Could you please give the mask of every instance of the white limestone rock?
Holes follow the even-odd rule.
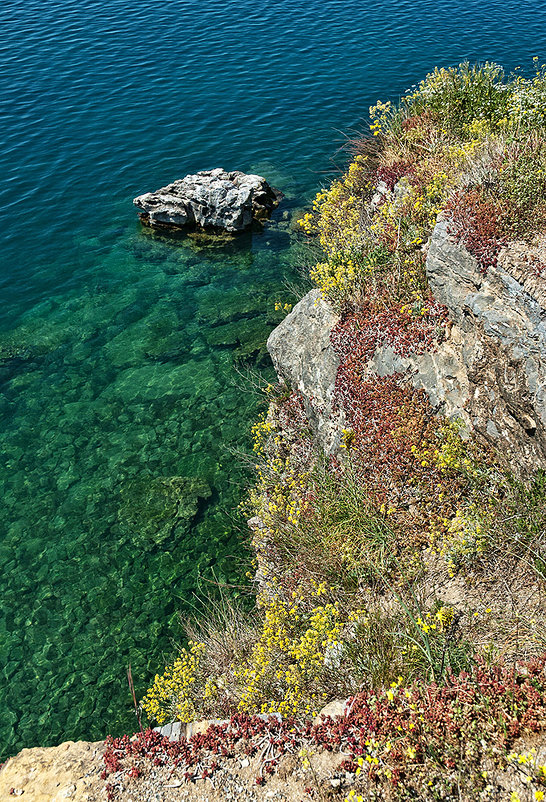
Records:
[[[263,177],[236,171],[227,172],[220,168],[187,176],[153,192],[146,193],[135,198],[132,203],[141,211],[140,218],[144,224],[157,228],[183,228],[187,226],[208,229],[222,229],[229,232],[239,232],[249,228],[256,221],[267,219],[278,204],[281,194],[270,187]]]

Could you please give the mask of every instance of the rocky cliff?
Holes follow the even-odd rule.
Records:
[[[538,242],[534,248],[515,242],[503,247],[497,263],[484,274],[473,256],[449,235],[449,222],[440,219],[433,231],[426,259],[427,278],[435,298],[448,308],[449,320],[439,342],[425,353],[400,355],[392,344],[381,344],[366,365],[369,375],[383,377],[397,373],[407,375],[415,387],[426,391],[434,409],[450,418],[457,418],[495,448],[517,472],[530,473],[546,464],[546,277],[534,265],[541,265],[546,251],[544,242]],[[330,333],[339,319],[317,290],[311,290],[269,336],[268,347],[277,373],[295,390],[301,392],[309,419],[325,452],[331,454],[339,450],[343,417],[340,411],[333,412],[332,403],[339,360],[330,341]]]

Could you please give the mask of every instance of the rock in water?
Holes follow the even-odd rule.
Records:
[[[181,228],[187,226],[222,229],[231,232],[238,232],[249,228],[253,221],[267,219],[280,200],[280,193],[270,187],[262,176],[244,174],[239,171],[227,172],[220,168],[187,176],[153,192],[144,194],[134,199],[133,204],[141,210],[140,219],[144,224],[154,227]]]

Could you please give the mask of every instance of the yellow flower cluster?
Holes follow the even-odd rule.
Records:
[[[441,606],[435,613],[427,612],[424,617],[419,617],[416,619],[416,623],[425,634],[429,634],[431,632],[436,632],[440,633],[448,629],[452,622],[454,617],[454,611],[452,607],[448,606]]]
[[[447,522],[447,531],[444,536],[440,549],[440,553],[447,558],[452,574],[456,566],[473,559],[479,556],[485,552],[488,544],[487,529],[487,515],[474,504],[469,504],[464,510],[459,509],[452,520]]]
[[[487,466],[479,464],[473,453],[469,441],[463,440],[461,433],[463,429],[463,423],[459,420],[453,420],[444,422],[438,433],[438,442],[419,449],[412,445],[412,451],[419,459],[423,467],[434,466],[440,469],[446,475],[458,473],[470,480],[479,481],[487,476]]]
[[[430,232],[435,226],[437,217],[446,202],[453,179],[449,177],[445,169],[432,169],[426,159],[416,167],[416,185],[407,183],[401,200],[395,197],[389,199],[380,208],[380,213],[377,223],[384,226],[388,223],[392,228],[395,224],[400,236],[396,246],[407,252],[412,250],[412,245],[419,244],[429,237]]]
[[[354,431],[352,429],[348,429],[342,428],[342,437],[340,446],[341,448],[349,450],[355,447],[356,436]]]
[[[290,312],[292,308],[292,304],[288,303],[275,302],[275,311],[281,311]]]
[[[380,250],[398,254],[400,269],[395,271],[414,293],[422,294],[425,285],[420,247],[428,237],[445,202],[454,180],[446,170],[433,168],[425,158],[418,167],[416,186],[407,180],[402,193],[387,193],[374,211],[369,204],[373,189],[368,176],[369,169],[365,156],[357,156],[341,180],[333,182],[329,190],[321,192],[314,198],[313,211],[304,215],[299,222],[306,234],[319,234],[319,243],[326,257],[311,268],[310,275],[325,297],[337,305],[353,302],[373,284],[377,269],[386,265],[377,263],[377,255]],[[373,108],[382,113],[374,121],[375,133],[384,132],[390,113],[390,104],[379,104]]]
[[[252,425],[251,430],[253,441],[253,450],[257,453],[265,453],[265,445],[269,437],[273,430],[273,425],[270,418],[266,412],[256,423]]]
[[[299,224],[305,234],[318,234],[321,248],[329,256],[335,252],[346,252],[360,249],[365,239],[365,215],[366,199],[372,188],[367,176],[366,156],[357,156],[351,164],[342,179],[333,182],[329,189],[319,192],[314,199],[312,211],[307,213],[300,219]]]
[[[391,101],[382,102],[379,99],[374,106],[369,107],[369,114],[372,121],[370,125],[370,129],[373,135],[377,136],[388,131],[390,126],[393,111]]]
[[[298,220],[298,225],[302,228],[304,233],[310,236],[318,232],[317,231],[314,215],[310,213],[305,213],[303,217]]]
[[[172,665],[168,666],[162,675],[156,675],[153,685],[147,692],[142,702],[142,706],[149,718],[161,724],[174,720],[189,722],[196,718],[197,713],[194,703],[196,692],[196,684],[200,679],[200,662],[206,647],[202,643],[190,642],[189,649],[183,649],[181,654]],[[214,682],[204,680],[203,693],[208,696],[214,695],[215,691]]]
[[[426,219],[424,222],[429,228],[433,228],[436,222],[437,217],[443,208],[448,196],[449,178],[445,170],[441,170],[433,175],[426,185],[424,194],[425,200]]]
[[[256,466],[258,481],[250,493],[249,500],[252,514],[259,517],[262,525],[261,534],[274,536],[278,528],[286,523],[296,525],[306,508],[305,496],[308,484],[308,473],[302,470],[291,458],[290,444],[285,434],[277,429],[275,422],[275,403],[272,402],[267,412],[252,428],[254,450],[261,460]],[[259,550],[259,544],[255,538],[254,546]]]
[[[439,623],[441,631],[444,631],[450,627],[453,621],[454,617],[454,611],[452,607],[448,606],[442,606],[436,611],[435,616]]]
[[[397,681],[391,682],[390,687],[386,692],[387,699],[391,702],[394,701],[397,689],[401,686],[403,681],[403,677],[399,676]]]
[[[264,466],[257,466],[258,476],[257,484],[250,493],[250,501],[253,513],[259,517],[264,529],[268,534],[273,535],[279,525],[288,522],[295,525],[306,508],[305,495],[307,484],[308,475],[297,471],[291,463],[289,457],[283,459],[276,457],[269,458]]]
[[[375,775],[380,777],[383,776],[388,780],[392,778],[392,771],[388,764],[389,755],[394,745],[388,740],[384,743],[372,737],[363,742],[366,749],[364,756],[360,756],[357,760],[356,776],[360,775],[368,769],[373,767]],[[364,797],[358,795],[354,788],[351,790],[346,798],[346,802],[357,802]],[[394,687],[397,687],[397,683],[393,683]]]
[[[249,659],[234,673],[242,687],[239,709],[245,711],[279,712],[284,714],[315,713],[323,698],[320,688],[321,675],[328,670],[328,662],[335,663],[341,646],[340,638],[344,623],[341,619],[339,602],[320,604],[310,607],[310,603],[328,591],[324,583],[293,591],[291,600],[285,599],[278,593],[274,582],[270,582],[266,592],[260,596],[259,603],[264,615],[262,631]]]
[[[356,789],[351,789],[351,790],[348,795],[345,799],[345,802],[365,802],[365,797],[360,794],[359,794],[354,790]]]
[[[357,267],[353,258],[346,254],[337,252],[328,261],[318,263],[310,269],[310,276],[314,283],[320,288],[322,295],[335,303],[340,303],[354,296],[362,282],[362,272]]]
[[[434,452],[434,460],[437,466],[445,473],[453,471],[459,472],[470,479],[477,480],[483,476],[484,468],[479,466],[469,451],[468,445],[461,436],[462,423],[455,421],[446,423],[441,430],[442,443]]]
[[[520,753],[515,751],[511,752],[507,755],[507,762],[513,765],[519,770],[522,781],[530,786],[533,784],[538,785],[543,787],[546,783],[546,764],[537,765],[537,752],[536,748],[532,748],[528,753]],[[536,788],[533,793],[533,799],[537,802],[544,802],[545,795],[541,788]]]
[[[353,191],[362,191],[362,189],[370,189],[371,185],[368,180],[366,171],[367,169],[367,157],[359,154],[350,164],[346,173],[343,178],[343,186],[347,189]]]
[[[525,753],[511,752],[508,756],[508,761],[517,763],[519,765],[524,765],[534,763],[536,758],[536,749],[531,749],[529,753]]]

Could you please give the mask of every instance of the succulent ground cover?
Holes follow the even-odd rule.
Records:
[[[234,744],[268,736],[272,755],[314,747],[346,753],[342,785],[351,799],[543,799],[546,771],[527,740],[545,729],[544,681],[546,548],[546,479],[542,473],[517,481],[494,451],[456,421],[445,419],[403,373],[379,377],[367,365],[377,348],[387,346],[402,357],[436,350],[450,331],[447,310],[434,300],[427,285],[425,262],[428,240],[440,214],[448,218],[451,234],[463,242],[484,272],[494,266],[501,246],[516,237],[529,243],[546,227],[546,67],[537,65],[534,77],[506,77],[498,65],[463,66],[436,70],[395,106],[380,101],[371,110],[373,136],[353,141],[353,160],[345,174],[320,193],[299,224],[316,259],[310,277],[341,316],[330,337],[339,361],[333,407],[344,423],[338,456],[319,454],[301,395],[282,385],[268,388],[268,411],[253,429],[257,480],[245,506],[253,532],[258,605],[251,617],[226,604],[193,634],[193,641],[152,685],[142,704],[147,715],[158,722],[222,716],[233,719],[198,742],[171,747],[150,734],[111,746],[112,771],[118,770],[116,755],[182,759],[191,779],[215,762],[202,762],[195,750],[232,749]],[[351,696],[351,714],[343,720],[313,727],[308,721],[327,700]],[[526,772],[522,789],[490,780],[492,772],[505,771]],[[281,713],[283,721],[265,725],[256,713]],[[274,766],[275,757],[258,777],[260,783]],[[527,738],[521,752],[514,746],[520,737]],[[529,262],[529,270],[540,274],[542,266]]]
[[[217,778],[221,785],[226,766],[236,758],[256,773],[247,785],[261,787],[288,763],[297,789],[301,797],[314,799],[335,798],[380,800],[497,799],[542,799],[546,788],[546,751],[521,744],[543,734],[546,727],[546,689],[543,657],[515,670],[511,667],[486,667],[479,663],[471,671],[448,675],[442,684],[417,682],[406,686],[400,678],[381,691],[364,690],[348,701],[343,717],[326,716],[314,722],[300,718],[268,718],[239,713],[188,739],[172,742],[150,729],[131,739],[126,736],[108,740],[103,777],[107,781],[108,799],[118,799],[122,789],[130,793],[135,779],[166,767],[166,788],[176,788],[180,778],[200,789],[199,781],[209,780],[213,790]],[[325,765],[320,756],[327,752],[334,758]]]

